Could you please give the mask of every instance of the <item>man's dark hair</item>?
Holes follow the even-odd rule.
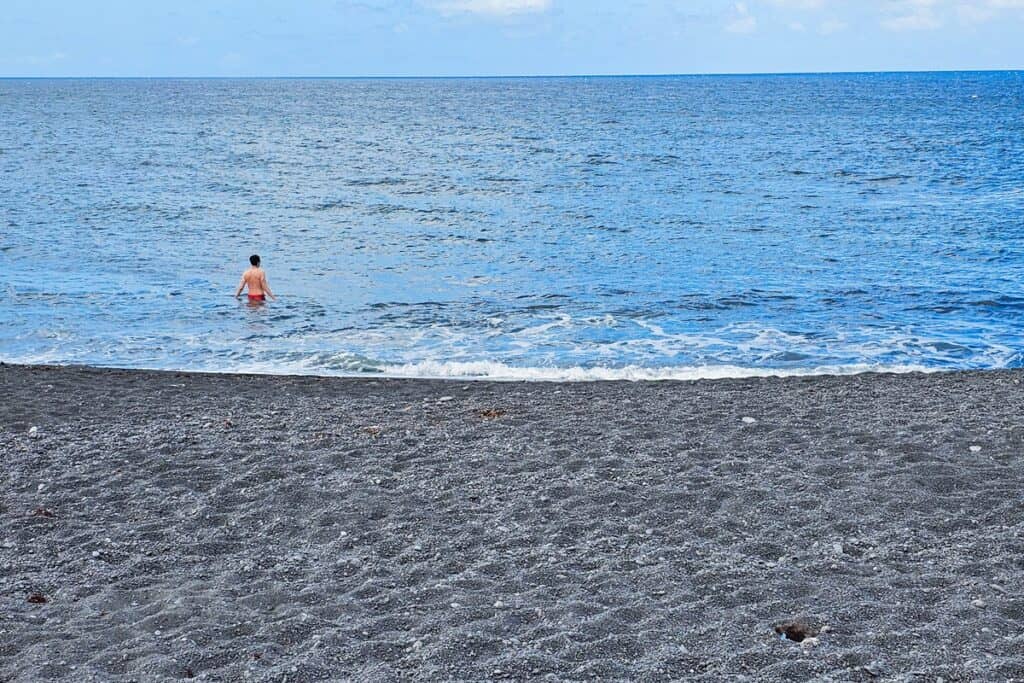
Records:
[[[260,262],[260,256],[255,254],[254,254],[250,256],[249,260],[252,266],[259,266]]]

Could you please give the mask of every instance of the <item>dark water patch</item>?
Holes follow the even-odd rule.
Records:
[[[395,186],[404,185],[411,181],[403,178],[389,177],[373,179],[354,179],[348,180],[345,184],[352,187],[365,187],[388,186]]]
[[[968,302],[968,305],[979,308],[987,309],[1008,310],[1017,310],[1024,311],[1024,297],[1018,297],[1009,295],[1005,295],[992,299],[986,299]]]
[[[893,184],[908,181],[913,179],[911,176],[899,174],[892,174],[890,175],[885,175],[866,178],[865,177],[864,182]]]
[[[905,311],[914,311],[929,312],[944,315],[959,312],[963,307],[957,305],[943,304],[931,304],[929,305],[907,307]]]
[[[940,353],[953,353],[964,354],[972,352],[969,347],[959,344],[939,341],[928,344],[927,346],[933,350]]]
[[[354,205],[344,200],[329,200],[314,205],[313,208],[318,211],[328,211],[338,209],[349,209],[354,207]]]
[[[793,351],[785,351],[777,353],[771,354],[764,357],[765,362],[772,365],[779,364],[794,364],[804,362],[814,357],[810,354]]]
[[[621,162],[606,154],[589,154],[584,158],[584,163],[590,165],[619,165]]]
[[[718,306],[725,308],[748,307],[753,307],[758,305],[757,301],[741,297],[724,297],[717,300]]]

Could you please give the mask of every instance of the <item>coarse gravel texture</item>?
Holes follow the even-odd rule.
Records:
[[[2,365],[0,374],[0,681],[276,681],[357,680],[1024,681],[1024,372],[1008,371],[651,383],[508,383],[222,375]]]

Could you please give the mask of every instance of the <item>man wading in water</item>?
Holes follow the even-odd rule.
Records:
[[[244,272],[235,294],[237,300],[244,288],[248,287],[248,298],[249,302],[264,302],[268,295],[272,300],[276,300],[275,296],[271,291],[267,282],[266,273],[260,266],[260,257],[253,254],[250,258],[251,267]]]

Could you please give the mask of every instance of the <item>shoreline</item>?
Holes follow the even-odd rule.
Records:
[[[228,374],[0,364],[0,450],[6,457],[0,503],[0,681],[257,680],[846,680],[1024,680],[1024,563],[1024,441],[1022,369],[667,381],[549,382]],[[779,637],[793,620],[805,631],[801,643]]]
[[[621,382],[628,383],[659,383],[737,380],[780,379],[874,375],[886,376],[967,373],[1014,372],[1017,368],[954,369],[920,366],[880,366],[860,365],[820,366],[812,368],[755,368],[740,366],[660,366],[651,368],[640,366],[604,367],[555,367],[539,366],[519,367],[500,364],[496,366],[513,372],[523,372],[522,376],[474,374],[434,374],[416,375],[390,371],[319,374],[315,372],[296,372],[292,369],[276,372],[248,368],[220,370],[170,369],[95,365],[84,363],[27,363],[0,361],[0,367],[158,373],[206,376],[272,377],[377,381],[386,380],[441,381],[482,383],[595,384]],[[390,369],[408,367],[404,365],[389,365]],[[484,363],[468,362],[465,366],[477,366]]]

